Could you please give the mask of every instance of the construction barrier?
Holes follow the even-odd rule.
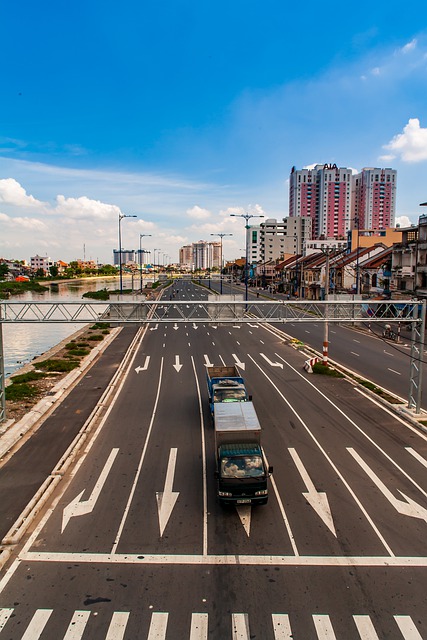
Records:
[[[313,373],[313,369],[312,368],[316,363],[320,361],[320,358],[318,357],[314,357],[305,361],[304,365],[304,369],[309,373]]]

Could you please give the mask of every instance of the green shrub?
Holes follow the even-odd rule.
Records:
[[[68,355],[76,357],[82,357],[87,355],[91,352],[90,351],[89,349],[71,349],[70,351],[69,349]]]
[[[68,360],[48,359],[37,364],[37,367],[47,371],[66,372],[73,370],[79,366],[79,361],[73,360]]]
[[[104,335],[109,335],[110,331],[107,329],[103,330],[101,333]]]
[[[319,362],[315,364],[314,364],[312,368],[313,369],[313,373],[326,375],[337,378],[342,378],[345,376],[344,375],[335,369],[334,369]]]
[[[30,372],[22,374],[17,375],[10,378],[10,379],[13,384],[18,384],[25,383],[44,378],[48,377],[48,373],[31,371]]]
[[[15,401],[32,398],[38,394],[38,390],[33,386],[24,382],[19,384],[13,384],[9,386],[5,389],[5,396],[6,400]]]
[[[103,339],[103,335],[99,334],[93,334],[87,337],[89,338],[86,339],[93,341],[102,341]]]
[[[108,324],[110,323],[102,322],[98,322],[89,328],[92,330],[103,329],[108,329],[110,325]]]

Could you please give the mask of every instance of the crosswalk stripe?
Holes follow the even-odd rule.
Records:
[[[67,630],[63,640],[80,640],[82,636],[86,626],[88,620],[91,614],[91,611],[84,610],[80,611],[75,611]]]
[[[273,627],[275,640],[288,640],[292,638],[292,633],[288,614],[272,614]]]
[[[165,640],[168,621],[168,612],[153,612],[152,614],[150,626],[148,635],[147,640]]]
[[[122,640],[124,636],[126,628],[130,613],[128,612],[114,612],[109,626],[105,640]]]
[[[319,640],[337,640],[330,620],[329,615],[312,615],[313,620]]]
[[[34,614],[32,619],[21,640],[38,640],[40,637],[49,618],[53,611],[52,609],[38,609]]]
[[[0,608],[0,631],[3,629],[6,623],[13,611],[13,608]]]
[[[207,640],[208,636],[208,614],[204,613],[193,613],[191,621],[190,640]]]
[[[249,623],[247,614],[239,613],[232,613],[232,640],[250,640]]]
[[[405,640],[422,640],[422,636],[416,628],[415,625],[410,616],[400,615],[395,615],[394,618]]]
[[[353,618],[360,636],[360,640],[379,640],[379,639],[369,615],[354,615]]]

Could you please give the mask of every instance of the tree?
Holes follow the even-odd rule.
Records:
[[[50,275],[54,278],[56,278],[58,276],[59,270],[57,266],[55,265],[53,265],[49,267]]]
[[[7,275],[9,272],[9,268],[7,264],[3,262],[1,263],[0,264],[0,280],[5,280]]]

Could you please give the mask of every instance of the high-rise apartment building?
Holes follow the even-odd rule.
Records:
[[[287,254],[298,254],[302,252],[305,241],[310,240],[312,235],[312,221],[310,217],[305,216],[303,217],[292,217],[283,218],[281,222],[270,217],[258,225],[250,226],[247,232],[248,254],[250,263],[253,264],[260,261],[265,262],[269,260],[275,260],[280,258]]]
[[[373,230],[384,229],[394,227],[395,221],[396,183],[397,174],[396,170],[388,168],[383,169],[379,168],[364,168],[360,173],[353,176],[353,192],[352,197],[353,207],[353,227],[361,229]]]
[[[356,227],[366,229],[379,229],[388,228],[394,225],[395,211],[396,171],[391,169],[365,168],[355,176],[350,168],[338,168],[336,164],[319,165],[311,169],[296,170],[293,166],[290,176],[289,213],[291,217],[309,216],[312,220],[312,239],[331,238],[344,238],[349,230]]]
[[[312,232],[313,238],[344,237],[351,228],[351,209],[352,175],[351,169],[345,168],[338,168],[336,164],[318,165],[311,169],[296,170],[293,166],[290,177],[289,210],[290,217],[309,216],[312,220]]]
[[[221,243],[217,241],[211,242],[200,240],[201,241],[184,246],[180,248],[179,256],[180,264],[183,265],[191,265],[191,269],[205,269],[220,268],[221,258]]]

